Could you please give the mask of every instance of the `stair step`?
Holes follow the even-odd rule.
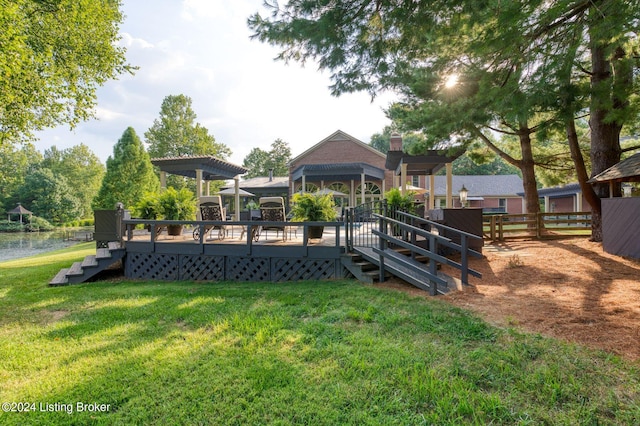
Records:
[[[56,275],[49,283],[50,286],[57,286],[66,285],[70,282],[68,282],[67,274],[69,270],[69,268],[62,268]]]
[[[123,248],[120,242],[108,242],[108,249],[112,251],[118,250],[122,250]]]
[[[74,262],[72,266],[68,269],[67,276],[72,276],[81,275],[83,274],[82,263],[80,262]]]
[[[112,257],[110,250],[106,248],[98,248],[96,251],[96,259],[101,259],[108,258]]]
[[[98,263],[95,255],[87,255],[81,264],[82,268],[86,268],[97,267]]]

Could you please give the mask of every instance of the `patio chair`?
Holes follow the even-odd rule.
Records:
[[[225,221],[226,219],[224,210],[219,196],[213,197],[205,197],[207,198],[206,202],[201,202],[197,214],[197,219],[200,221]],[[210,236],[213,237],[213,231],[218,230],[218,239],[224,239],[225,235],[225,225],[212,225],[204,224],[204,234],[210,233]],[[200,226],[196,226],[193,232],[193,236],[194,240],[200,240]]]
[[[285,206],[283,197],[262,197],[259,199],[261,218],[261,220],[267,222],[286,222],[285,211]],[[281,231],[285,242],[287,238],[284,225],[280,226],[268,225],[269,226],[261,225],[256,235],[255,240],[258,240],[262,232],[265,232],[265,238],[266,240],[268,230],[276,231],[276,238]]]

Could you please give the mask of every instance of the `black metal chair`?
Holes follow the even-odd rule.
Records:
[[[284,198],[282,197],[262,197],[259,199],[261,218],[262,222],[286,222]],[[281,231],[285,242],[287,238],[284,225],[280,226],[272,225],[261,225],[256,232],[255,240],[258,240],[262,232],[265,232],[265,240],[267,237],[267,233],[269,230],[276,231],[276,238]]]
[[[218,222],[226,220],[220,197],[208,197],[206,198],[213,198],[212,201],[205,202],[200,204],[199,214],[198,220],[203,221],[216,221]],[[213,231],[218,230],[218,239],[224,239],[226,230],[224,225],[210,225],[204,224],[204,234],[210,233],[210,236],[213,237]],[[200,226],[196,226],[193,232],[193,236],[194,240],[200,240]]]

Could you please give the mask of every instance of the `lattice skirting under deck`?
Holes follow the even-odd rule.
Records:
[[[177,280],[228,281],[269,281],[278,282],[304,280],[319,280],[337,278],[342,276],[342,268],[338,259],[283,258],[214,256],[183,254],[133,253],[129,252],[126,257],[125,266],[125,274],[127,278],[173,281]]]

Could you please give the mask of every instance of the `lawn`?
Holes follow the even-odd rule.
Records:
[[[359,424],[638,424],[640,420],[640,383],[638,365],[609,355],[536,335],[492,327],[471,314],[435,298],[416,297],[390,289],[371,287],[352,280],[290,283],[168,283],[117,279],[52,289],[46,285],[58,270],[96,250],[89,243],[38,257],[0,263],[0,400],[3,404],[0,424],[164,424]]]

